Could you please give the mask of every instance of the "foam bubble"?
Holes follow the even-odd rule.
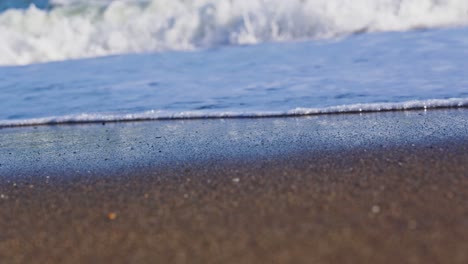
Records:
[[[427,28],[468,25],[468,0],[357,0],[353,1],[343,0],[242,0],[236,1],[192,0],[111,1],[107,0],[98,1],[54,0],[51,9],[40,9],[32,5],[26,9],[10,9],[0,14],[0,65],[14,65],[110,55],[115,54],[164,51],[169,50],[190,50],[228,45],[253,44],[272,41],[291,41],[337,37],[358,32],[401,31],[419,28]]]

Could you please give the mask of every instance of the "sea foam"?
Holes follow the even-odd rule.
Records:
[[[87,123],[114,122],[140,121],[163,120],[202,119],[244,118],[261,118],[284,117],[293,117],[323,115],[353,113],[362,113],[417,110],[439,109],[458,108],[468,108],[468,98],[451,98],[448,99],[415,100],[397,103],[379,103],[357,104],[346,105],[318,108],[297,108],[286,111],[275,111],[263,112],[259,111],[251,112],[234,112],[202,111],[185,111],[181,112],[159,111],[154,110],[137,113],[125,114],[87,113],[72,115],[56,116],[18,120],[0,120],[0,128],[5,127],[33,126],[40,125],[74,124]]]
[[[42,62],[93,57],[117,54],[164,51],[169,50],[190,50],[228,45],[239,45],[278,41],[292,41],[338,37],[361,32],[404,31],[419,28],[429,28],[468,25],[468,0],[354,0],[240,0],[236,1],[194,0],[109,1],[55,0],[46,5],[49,8],[40,9],[33,4],[25,9],[8,9],[0,14],[0,65],[19,65]]]

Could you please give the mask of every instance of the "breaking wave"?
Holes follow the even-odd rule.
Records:
[[[18,1],[26,4],[20,7],[5,5],[0,15],[0,65],[19,65],[42,62],[93,57],[117,54],[210,48],[226,45],[240,45],[276,41],[293,41],[339,37],[359,32],[402,31],[418,28],[431,28],[468,25],[468,1],[464,0],[318,0],[240,0],[236,1],[198,0],[165,0],[131,1],[38,0],[34,1]]]

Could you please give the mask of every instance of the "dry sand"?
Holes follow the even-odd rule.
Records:
[[[468,263],[468,110],[440,110],[298,118],[179,121],[0,129],[0,263]]]

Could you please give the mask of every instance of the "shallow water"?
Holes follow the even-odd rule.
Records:
[[[349,35],[360,28],[356,25],[347,27],[338,23],[339,8],[328,14],[334,21],[318,16],[315,31],[311,30],[311,21],[302,19],[302,32],[282,25],[298,21],[285,19],[295,13],[287,8],[274,15],[252,5],[231,3],[225,8],[216,2],[199,0],[188,3],[175,1],[180,7],[194,12],[207,5],[218,15],[227,15],[219,9],[231,8],[230,16],[234,17],[238,9],[284,26],[282,37],[265,34],[270,32],[259,24],[251,25],[256,29],[250,32],[253,42],[220,41],[222,38],[249,28],[245,16],[238,28],[219,24],[217,20],[203,25],[218,25],[202,34],[211,33],[209,39],[191,38],[185,47],[170,42],[167,37],[170,31],[180,37],[181,31],[166,29],[162,35],[155,35],[145,23],[137,27],[132,21],[128,27],[149,29],[149,39],[135,38],[122,31],[126,45],[130,42],[139,47],[148,42],[148,49],[108,49],[101,54],[91,52],[92,48],[101,49],[103,44],[89,35],[85,44],[71,35],[69,39],[49,32],[56,26],[53,17],[60,13],[60,19],[68,19],[65,27],[72,26],[76,18],[87,19],[90,12],[81,9],[100,10],[100,15],[89,30],[100,27],[106,35],[105,39],[110,41],[114,28],[109,26],[105,12],[115,12],[116,4],[144,12],[170,12],[176,21],[182,19],[176,6],[160,1],[140,1],[100,2],[92,5],[81,1],[46,3],[44,10],[33,7],[18,9],[7,8],[0,16],[1,25],[7,31],[0,31],[0,39],[5,40],[0,46],[5,51],[0,59],[0,82],[0,126],[51,123],[169,118],[259,116],[308,114],[441,107],[467,107],[468,100],[468,28],[463,26],[468,15],[452,16],[456,12],[468,7],[460,1],[450,1],[435,11],[420,14],[419,20],[397,26],[387,13],[397,18],[413,11],[404,0],[397,15],[390,12],[395,1],[380,1],[379,17],[363,33]],[[299,2],[293,1],[288,8],[322,8],[321,1]],[[31,23],[45,21],[53,27],[48,31],[32,32]],[[15,18],[22,20],[22,28],[11,27]],[[414,30],[415,22],[420,22],[425,29]],[[163,43],[164,48],[150,46],[155,42]],[[270,9],[280,2],[270,1]],[[372,20],[372,16],[364,16],[361,20]],[[110,54],[117,55],[94,58],[86,58]],[[77,8],[82,8],[76,13],[66,13]],[[459,27],[439,28],[450,24]],[[260,6],[267,2],[254,0]],[[374,32],[372,31],[399,30],[392,32]],[[114,26],[122,26],[117,19]],[[428,1],[420,0],[421,7]],[[328,27],[317,27],[328,22]],[[389,2],[386,10],[383,2]],[[62,50],[54,45],[63,45]]]

